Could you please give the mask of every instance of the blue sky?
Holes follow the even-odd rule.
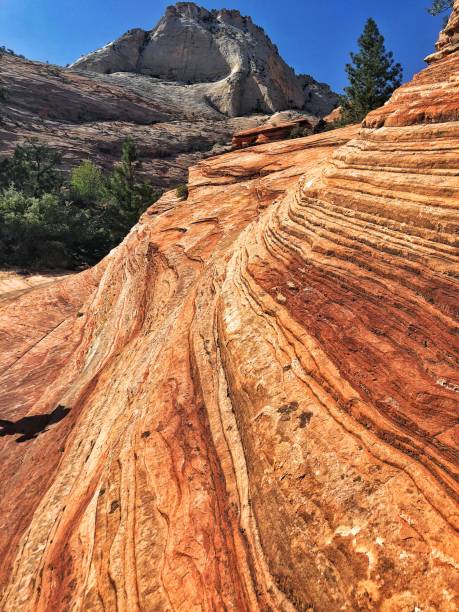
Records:
[[[423,57],[432,51],[442,22],[442,17],[433,18],[425,12],[430,0],[203,0],[197,3],[208,8],[236,8],[262,26],[279,48],[281,55],[298,73],[304,72],[330,84],[338,92],[346,83],[344,67],[367,18],[371,16],[376,20],[386,40],[386,47],[394,52],[396,59],[402,63],[407,81],[424,66]],[[134,26],[150,30],[162,15],[166,6],[174,2],[159,0],[0,0],[0,42],[31,59],[66,65],[81,55],[105,44]]]

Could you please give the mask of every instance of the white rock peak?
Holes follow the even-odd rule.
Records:
[[[107,74],[126,72],[135,73],[167,81],[205,85],[209,104],[224,115],[237,116],[258,112],[269,113],[287,109],[303,109],[319,115],[327,114],[336,103],[336,97],[329,88],[312,80],[306,87],[304,78],[299,78],[280,56],[276,47],[262,29],[253,23],[250,17],[243,16],[236,10],[208,10],[190,2],[180,2],[168,7],[157,25],[150,32],[139,29],[130,30],[118,39],[96,51],[82,57],[69,68]]]

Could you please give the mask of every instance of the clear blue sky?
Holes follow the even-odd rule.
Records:
[[[281,55],[298,73],[304,72],[330,84],[338,92],[346,83],[344,67],[367,18],[371,16],[376,20],[386,40],[386,47],[394,52],[396,59],[403,64],[406,81],[424,66],[423,57],[432,51],[442,22],[442,17],[433,18],[425,12],[430,0],[203,0],[197,3],[208,8],[236,8],[262,26],[279,48]],[[78,57],[107,43],[134,26],[150,30],[163,14],[165,7],[173,2],[165,0],[0,0],[0,42],[31,59],[65,65]]]

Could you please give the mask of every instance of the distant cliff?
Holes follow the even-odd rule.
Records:
[[[4,94],[0,104],[0,157],[10,154],[17,143],[33,137],[63,151],[65,167],[70,168],[87,158],[108,170],[119,157],[122,140],[130,136],[136,141],[142,158],[144,175],[160,189],[186,182],[188,167],[209,156],[226,150],[234,133],[264,124],[274,111],[296,107],[305,117],[326,115],[336,102],[336,95],[326,86],[309,77],[297,77],[279,55],[276,48],[262,30],[236,11],[207,11],[189,2],[169,7],[157,26],[152,31],[132,30],[116,41],[80,59],[69,70],[7,55],[0,55],[0,86]]]
[[[75,62],[70,68],[107,74],[126,72],[141,74],[167,81],[191,84],[206,84],[209,102],[222,113],[229,116],[236,116],[259,112],[268,113],[288,109],[303,109],[318,115],[328,114],[338,99],[328,86],[318,83],[310,77],[298,78],[290,67],[281,58],[276,47],[262,29],[254,24],[250,17],[243,16],[236,10],[217,10],[209,11],[189,2],[180,2],[168,9],[153,31],[145,31],[138,29],[131,30],[115,41]]]

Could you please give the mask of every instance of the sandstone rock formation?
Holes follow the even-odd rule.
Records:
[[[65,607],[156,610],[200,605],[211,609],[255,607],[259,588],[262,601],[284,601],[268,574],[253,524],[244,457],[217,344],[217,294],[234,241],[241,231],[295,184],[306,168],[329,156],[335,147],[355,135],[355,127],[328,135],[271,144],[214,158],[192,169],[189,199],[179,204],[172,193],[163,197],[163,214],[148,211],[123,244],[94,269],[50,287],[35,290],[0,309],[0,331],[2,360],[0,418],[16,423],[27,416],[36,416],[38,424],[60,404],[71,409],[67,416],[30,440],[17,444],[15,434],[0,439],[3,478],[0,487],[0,577],[4,590],[0,609],[45,610]],[[44,536],[51,548],[41,550]]]
[[[232,140],[233,147],[240,148],[247,146],[251,146],[255,144],[262,144],[275,141],[288,139],[294,132],[294,130],[301,130],[300,135],[305,135],[305,131],[311,133],[314,127],[311,121],[305,118],[295,120],[283,123],[269,124],[235,133]]]
[[[204,157],[215,154],[229,145],[234,132],[262,124],[270,118],[265,115],[235,118],[224,117],[206,102],[199,85],[189,86],[162,83],[148,77],[127,74],[106,76],[90,73],[77,73],[3,54],[0,58],[0,86],[6,95],[6,101],[0,103],[0,156],[10,155],[18,143],[32,137],[60,149],[64,155],[64,168],[69,169],[80,163],[82,159],[88,159],[109,170],[120,157],[122,141],[128,136],[134,137],[141,153],[144,173],[152,183],[161,188],[186,182],[188,167]],[[183,99],[188,102],[184,108]]]
[[[453,611],[459,609],[458,358],[459,85],[459,51],[449,51],[437,59],[381,109],[368,115],[363,128],[351,127],[311,137],[263,145],[205,160],[190,170],[190,198],[179,203],[171,192],[146,214],[121,245],[94,269],[33,291],[0,308],[2,364],[0,406],[2,480],[0,496],[0,608],[5,611],[92,610],[310,610]]]
[[[236,117],[257,112],[269,113],[292,108],[303,109],[315,115],[321,116],[330,112],[337,101],[337,97],[326,84],[319,83],[307,75],[296,76],[294,72],[281,58],[276,47],[260,27],[256,26],[249,17],[241,16],[240,11],[226,9],[209,11],[190,2],[180,2],[168,8],[164,16],[152,31],[133,29],[108,45],[77,60],[70,68],[107,74],[124,72],[141,74],[171,82],[194,84],[199,83],[206,87],[205,95],[209,102],[224,115]]]
[[[330,113],[324,117],[323,116],[323,121],[326,123],[333,123],[339,121],[342,117],[342,111],[341,106],[340,106],[336,108]]]
[[[436,44],[436,52],[426,58],[426,61],[431,62],[442,58],[449,54],[459,50],[459,14],[453,9],[449,20],[444,29],[440,34],[439,40]]]
[[[34,272],[10,269],[0,269],[0,302],[10,301],[38,286],[48,285],[71,274],[70,272],[46,272],[38,273]]]

